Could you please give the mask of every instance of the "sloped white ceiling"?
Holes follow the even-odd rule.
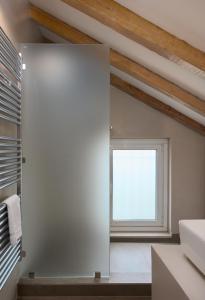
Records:
[[[203,0],[148,0],[114,0],[124,6],[153,23],[176,36],[181,39],[184,40],[195,47],[200,49],[205,52],[205,1]]]
[[[205,80],[174,63],[133,41],[132,41],[92,18],[71,7],[59,0],[31,0],[30,2],[69,24],[84,32],[103,43],[107,44],[114,49],[118,51],[155,72],[170,80],[194,94],[203,99],[205,99]],[[171,98],[153,89],[122,72],[112,67],[112,72],[138,87],[140,87],[149,94],[157,96],[162,101],[177,109],[179,111],[199,122],[205,125],[205,118]],[[116,0],[120,3],[127,6],[134,11],[138,12],[138,4],[142,17],[143,10],[148,12],[153,17],[152,13],[153,9],[153,2],[157,3],[161,0],[129,0]],[[54,41],[60,42],[56,37],[56,36],[46,30],[42,30],[43,34]],[[170,6],[175,2],[177,5],[177,0],[169,1]],[[160,18],[160,11],[157,11],[156,18]],[[191,0],[179,0],[185,2],[185,1],[190,2]],[[202,2],[198,0],[192,0],[194,2]],[[166,18],[162,18],[165,24]],[[174,25],[172,31],[176,30]],[[182,29],[181,27],[181,32],[186,32]],[[171,24],[171,15],[169,21]],[[165,1],[168,5],[168,1]],[[143,5],[145,2],[145,8]]]
[[[134,86],[140,89],[150,95],[157,98],[158,99],[174,108],[180,112],[195,120],[204,125],[205,125],[205,118],[199,114],[188,108],[166,95],[150,87],[136,79],[121,71],[111,66],[111,72],[118,76],[124,80],[125,80]],[[67,41],[61,38],[55,34],[41,27],[40,28],[43,36],[52,41],[56,43],[67,43]]]

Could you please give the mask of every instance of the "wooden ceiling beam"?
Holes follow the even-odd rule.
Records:
[[[205,101],[199,98],[170,81],[155,73],[134,61],[116,51],[112,49],[110,51],[110,61],[111,65],[128,74],[163,93],[182,103],[200,114],[205,115]],[[73,43],[82,44],[94,44],[99,42],[86,34],[67,24],[44,11],[32,5],[30,7],[30,12],[31,18],[37,22],[37,23],[51,31],[65,39]]]
[[[202,135],[205,135],[205,126],[179,112],[170,106],[153,97],[149,95],[125,81],[111,73],[110,80],[111,85],[128,94],[137,100],[142,102],[162,113],[170,117],[176,121],[193,130],[197,132]],[[45,27],[53,32],[66,39],[73,43],[85,43],[89,44],[98,43],[98,42],[87,35],[66,24],[50,15],[35,7],[31,6],[30,12],[33,19],[41,25]],[[118,55],[117,51],[115,55]]]
[[[123,80],[117,76],[113,74],[111,74],[110,80],[112,85],[117,88],[133,97],[138,100],[164,114],[170,117],[176,121],[193,130],[201,134],[201,135],[205,135],[205,126],[190,118],[170,106],[155,98],[154,97],[147,94],[143,91]]]
[[[190,118],[176,110],[170,106],[155,98],[149,95],[143,91],[132,85],[119,77],[112,73],[110,75],[110,84],[113,86],[135,98],[137,100],[168,116],[176,121],[189,128],[197,132],[202,135],[205,135],[205,126]],[[48,40],[45,41],[51,43],[53,42],[49,40]]]
[[[120,4],[112,0],[61,0],[65,3],[94,18],[100,22],[127,37],[157,53],[181,65],[186,62],[184,65],[188,67],[192,72],[205,76],[205,53],[182,40],[171,34],[128,9]]]

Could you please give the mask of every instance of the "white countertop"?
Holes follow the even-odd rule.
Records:
[[[180,245],[160,244],[152,244],[152,248],[161,259],[164,264],[183,290],[189,299],[194,300],[205,300],[205,278],[191,262],[185,257],[183,253]]]

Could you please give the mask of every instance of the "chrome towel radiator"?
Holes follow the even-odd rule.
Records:
[[[21,242],[19,239],[19,242],[14,246],[10,246],[9,231],[8,220],[7,207],[5,204],[1,204],[0,207],[0,288],[2,288],[12,271],[19,260],[21,255]]]
[[[16,189],[16,193],[21,197],[21,165],[22,161],[21,142],[21,85],[22,63],[21,57],[10,40],[4,32],[2,28],[0,28],[0,117],[3,121],[4,128],[7,128],[7,125],[14,127],[15,136],[0,136],[0,190],[7,189],[13,185]],[[9,225],[8,220],[7,205],[1,202],[5,199],[1,198],[0,201],[0,289],[2,288],[21,257],[21,239],[15,246],[11,246],[9,236]]]

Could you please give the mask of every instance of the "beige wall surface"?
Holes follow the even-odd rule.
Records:
[[[133,98],[113,87],[111,89],[111,122],[112,128],[111,137],[116,138],[170,138],[171,185],[170,189],[171,193],[171,229],[172,233],[178,233],[178,222],[180,219],[205,218],[205,186],[204,182],[205,176],[205,137],[187,128],[170,118]]]
[[[28,0],[0,0],[0,25],[15,45],[16,44],[22,42],[32,42],[41,41],[41,37],[39,31],[35,25],[29,18],[27,9],[28,7]]]
[[[17,294],[16,289],[19,278],[19,269],[17,266],[10,276],[9,281],[8,279],[4,287],[0,292],[0,299],[3,300],[16,300],[17,296]]]
[[[41,37],[39,32],[37,28],[33,22],[29,20],[27,12],[27,1],[23,0],[0,0],[0,25],[5,32],[9,37],[18,49],[18,42],[32,42],[41,41]],[[0,299],[5,300],[12,300],[16,299],[16,284],[18,281],[18,267],[16,267],[11,276],[4,287],[0,292]],[[6,135],[11,136],[16,136],[16,126],[10,124],[3,120],[0,120],[0,135],[2,136]],[[13,186],[0,192],[0,202],[8,196],[16,192],[16,188]]]

